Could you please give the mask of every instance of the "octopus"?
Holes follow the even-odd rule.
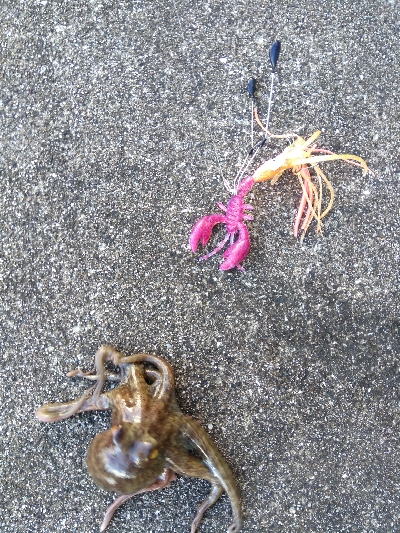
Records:
[[[181,411],[176,400],[173,369],[166,360],[151,354],[137,354],[126,357],[110,346],[102,346],[95,354],[95,369],[87,373],[78,368],[66,375],[86,378],[97,382],[82,397],[66,403],[50,403],[42,405],[36,412],[36,417],[42,422],[55,422],[64,420],[78,413],[96,410],[111,410],[111,427],[97,435],[90,444],[87,456],[87,463],[89,474],[100,488],[115,492],[119,495],[106,511],[100,530],[104,531],[118,508],[130,498],[138,494],[168,487],[176,478],[176,474],[203,479],[211,483],[211,490],[208,496],[200,505],[191,526],[191,533],[197,532],[205,512],[226,492],[230,500],[234,519],[228,529],[228,533],[236,533],[240,531],[243,522],[239,492],[233,475],[226,461],[204,429],[192,418]],[[103,393],[105,381],[113,381],[119,384]],[[110,362],[116,367],[112,372],[108,367]]]

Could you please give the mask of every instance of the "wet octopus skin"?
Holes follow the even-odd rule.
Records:
[[[107,510],[101,528],[101,532],[107,527],[116,509],[133,496],[140,493],[167,487],[176,478],[176,474],[204,479],[211,483],[211,490],[207,498],[200,505],[191,527],[191,533],[195,533],[198,529],[205,511],[218,500],[225,491],[232,502],[233,520],[227,533],[238,533],[243,523],[239,493],[232,473],[227,463],[209,436],[199,424],[189,416],[182,413],[175,398],[174,377],[172,367],[162,358],[148,354],[137,354],[126,357],[110,346],[101,346],[95,356],[95,371],[85,373],[78,369],[69,373],[69,377],[78,376],[98,382],[80,398],[71,402],[45,404],[37,410],[36,417],[43,422],[54,422],[66,419],[80,412],[94,410],[111,410],[111,428],[96,435],[89,447],[87,458],[88,471],[97,485],[106,490],[120,494]],[[102,392],[105,380],[120,381],[119,385],[107,392]],[[104,367],[109,360],[120,369],[120,373],[109,372]],[[199,456],[193,455],[194,450]]]

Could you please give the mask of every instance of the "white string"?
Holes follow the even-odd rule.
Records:
[[[266,125],[265,132],[264,143],[261,141],[254,151],[252,150],[245,158],[237,174],[236,175],[232,186],[228,180],[224,176],[220,162],[219,152],[218,152],[213,132],[207,119],[204,120],[210,137],[219,171],[220,176],[227,191],[232,194],[237,194],[237,188],[244,174],[252,163],[263,145],[269,136],[268,129],[270,119],[275,72],[273,69],[272,74]],[[196,90],[201,102],[201,94],[198,82],[194,72],[194,68],[188,52],[186,52],[186,57]],[[182,36],[184,35],[183,28],[183,24],[177,8],[176,1],[172,0],[172,2],[176,18],[178,21]],[[254,135],[254,101],[252,98],[251,127],[251,143],[253,147]],[[202,106],[206,116],[207,112],[206,109]],[[252,157],[249,159],[251,153]]]
[[[272,98],[274,82],[275,72],[272,72],[271,81],[271,85],[269,98],[269,102],[267,114],[267,118],[266,122],[265,131],[268,132],[269,123],[270,119],[270,115],[272,103]]]
[[[261,148],[261,144],[260,143],[254,151],[251,158],[249,160],[249,155],[245,158],[244,162],[235,179],[235,190],[237,190],[239,184],[247,170],[254,160]]]
[[[259,145],[254,152],[250,160],[248,155],[247,155],[238,173],[235,178],[234,185],[236,190],[243,176],[253,161],[259,150],[260,150],[261,146]],[[265,129],[265,139],[268,139],[268,134],[269,136],[268,130],[270,118],[272,103],[272,98],[274,82],[275,73],[273,70],[271,78],[271,84],[269,97],[269,101],[267,115],[267,119]],[[253,118],[253,112],[252,114],[252,120]]]
[[[251,114],[251,146],[253,146],[254,142],[254,105],[254,99],[252,96]]]

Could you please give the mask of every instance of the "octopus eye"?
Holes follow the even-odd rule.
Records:
[[[158,449],[154,449],[151,453],[150,455],[150,459],[155,459],[158,455],[159,454]]]
[[[148,440],[139,441],[135,441],[132,445],[129,450],[129,456],[131,461],[138,466],[142,465],[150,460],[154,459],[158,456],[159,452],[156,446],[156,441],[152,438]]]

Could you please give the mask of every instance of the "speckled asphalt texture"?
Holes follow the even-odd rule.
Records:
[[[34,410],[44,402],[76,399],[89,384],[64,376],[78,365],[90,370],[97,346],[108,342],[127,354],[142,351],[163,355],[175,368],[179,405],[206,428],[232,467],[241,491],[245,516],[244,532],[296,533],[395,532],[400,530],[400,440],[399,291],[400,108],[399,101],[400,58],[398,4],[381,0],[302,2],[197,1],[3,1],[0,5],[0,82],[1,380],[1,533],[96,532],[112,496],[97,488],[88,476],[84,455],[93,436],[108,425],[108,413],[88,413],[48,426],[34,419]],[[265,117],[270,76],[267,61],[269,47],[278,37],[282,42],[271,127],[275,133],[294,131],[306,136],[321,128],[321,147],[364,156],[375,173],[364,176],[357,168],[337,162],[323,165],[336,190],[334,209],[325,221],[323,237],[316,235],[314,225],[302,246],[290,233],[300,191],[294,175],[286,174],[274,187],[267,183],[256,186],[246,200],[254,205],[254,221],[248,223],[253,247],[244,264],[247,273],[218,271],[219,255],[201,264],[188,247],[189,230],[197,218],[216,211],[216,202],[229,199],[219,174],[216,151],[225,177],[233,178],[250,141],[250,102],[245,90],[250,76],[259,78],[260,114]],[[117,512],[108,532],[189,532],[195,509],[208,492],[209,483],[181,477],[171,488],[133,498]],[[207,513],[200,532],[226,532],[232,512],[225,496]],[[274,139],[263,151],[262,158],[274,156],[287,145]],[[213,239],[214,244],[223,236],[222,228]]]

